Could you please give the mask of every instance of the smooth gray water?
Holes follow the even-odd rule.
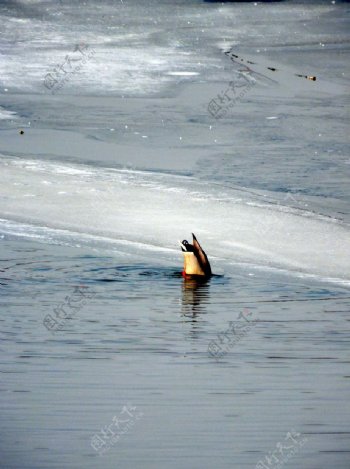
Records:
[[[0,332],[1,468],[207,468],[300,469],[348,468],[350,459],[349,364],[350,273],[348,93],[349,89],[349,6],[343,2],[291,2],[222,4],[197,1],[47,2],[1,2],[0,109]],[[207,104],[233,80],[238,87],[243,79],[240,70],[223,52],[233,46],[236,53],[258,63],[250,75],[255,84],[222,120],[213,118]],[[189,236],[194,230],[208,253],[216,275],[206,282],[185,281],[180,274],[183,260],[176,241]],[[53,95],[43,84],[44,77],[68,55],[78,62],[76,44],[86,44],[97,53]],[[57,318],[59,307],[69,313],[60,330],[53,332],[43,325],[46,317]],[[90,443],[106,446],[121,419],[119,438],[102,456]],[[294,76],[298,72],[317,75],[316,83]],[[273,64],[280,74],[266,71]]]
[[[234,276],[215,277],[205,285],[190,285],[177,276],[177,266],[131,265],[116,256],[96,256],[60,246],[48,246],[29,241],[14,242],[10,237],[1,243],[8,253],[3,264],[1,301],[7,314],[2,316],[2,427],[6,429],[2,441],[2,467],[177,467],[252,467],[293,429],[307,437],[308,441],[290,463],[290,467],[347,467],[349,443],[348,394],[349,378],[348,343],[349,339],[348,318],[350,299],[349,290],[319,284],[238,269]],[[112,422],[112,418],[129,402],[144,414],[130,431],[102,457],[90,447],[90,437]],[[79,285],[83,285],[97,294],[61,330],[53,334],[43,326],[42,320]],[[208,353],[208,344],[246,309],[258,323],[228,354],[218,360]]]

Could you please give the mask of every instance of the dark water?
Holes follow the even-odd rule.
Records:
[[[216,276],[206,283],[184,282],[175,266],[118,264],[118,255],[93,256],[90,251],[77,253],[75,249],[4,238],[1,243],[1,304],[3,313],[1,320],[1,378],[2,428],[2,467],[130,467],[253,467],[293,430],[308,439],[285,466],[303,468],[335,466],[341,468],[348,467],[350,431],[348,411],[349,373],[348,342],[349,291],[343,288],[296,280],[287,277],[238,269],[235,275]],[[129,403],[141,414],[131,429],[102,456],[90,446],[91,437],[112,422]],[[73,295],[75,287],[83,288],[91,297],[72,318],[66,321],[63,329],[53,333],[44,327],[43,318]],[[228,330],[230,321],[245,322],[238,315],[243,312],[248,321],[257,321],[221,358],[207,350],[209,343]]]

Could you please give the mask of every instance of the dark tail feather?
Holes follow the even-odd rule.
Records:
[[[203,249],[201,247],[195,235],[192,232],[193,240],[194,254],[195,254],[201,267],[204,272],[206,276],[210,276],[212,274],[211,269],[211,267],[207,256]]]

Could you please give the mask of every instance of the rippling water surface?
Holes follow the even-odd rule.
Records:
[[[3,425],[7,430],[2,441],[3,467],[116,467],[178,467],[181,461],[187,467],[252,467],[286,437],[287,432],[295,430],[309,439],[293,458],[293,464],[299,467],[326,467],[327,463],[346,468],[349,444],[349,421],[347,413],[349,369],[348,355],[350,294],[347,289],[239,267],[234,274],[216,276],[206,283],[185,282],[179,275],[177,265],[165,267],[155,263],[130,265],[123,256],[95,255],[91,252],[21,240],[18,244],[9,236],[1,241],[6,253],[2,251],[1,302],[6,314],[1,317],[2,342],[1,391]],[[91,438],[113,420],[129,402],[143,414],[128,432],[101,457],[90,445]],[[43,320],[55,307],[67,303],[67,296],[72,297],[77,286],[91,298],[64,325],[63,329],[53,333],[43,326]],[[242,323],[241,312],[248,321],[257,321],[237,343],[232,342],[232,332],[225,339],[217,335],[228,331],[230,321]],[[207,349],[214,339],[226,353],[221,356]]]

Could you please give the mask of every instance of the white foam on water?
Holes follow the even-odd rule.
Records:
[[[159,173],[101,168],[36,160],[12,159],[3,157],[0,163],[0,183],[3,191],[0,200],[0,216],[6,220],[50,230],[62,230],[76,238],[102,239],[107,243],[121,243],[125,246],[137,245],[149,248],[150,258],[161,252],[177,253],[177,239],[189,238],[194,231],[220,270],[220,264],[241,263],[286,270],[300,274],[350,282],[350,227],[339,220],[280,204],[268,204],[253,197],[249,192],[230,189],[197,181],[193,178],[180,177]],[[41,230],[41,239],[46,238]]]

